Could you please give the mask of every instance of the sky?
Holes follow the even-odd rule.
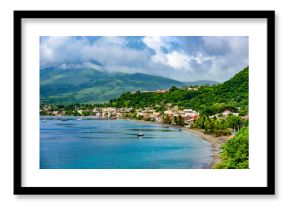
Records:
[[[40,68],[56,67],[60,69],[78,69],[91,68],[102,71],[111,72],[140,73],[161,76],[181,81],[214,80],[219,82],[223,82],[229,79],[235,74],[250,64],[248,55],[249,45],[247,36],[40,36]]]

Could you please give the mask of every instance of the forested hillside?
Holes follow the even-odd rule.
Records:
[[[248,113],[248,82],[249,68],[247,67],[242,70],[229,80],[221,84],[210,86],[200,86],[193,90],[184,89],[173,87],[166,93],[146,93],[142,92],[130,93],[129,92],[125,93],[118,98],[110,101],[110,106],[117,107],[132,107],[136,108],[143,107],[148,107],[150,106],[155,107],[156,105],[161,106],[169,103],[173,105],[178,105],[179,107],[190,108],[203,112],[207,114],[212,114],[216,113],[221,112],[226,109],[234,111],[238,110],[244,114]]]

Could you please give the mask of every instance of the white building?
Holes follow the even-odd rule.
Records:
[[[99,112],[95,112],[95,115],[97,118],[101,118],[102,116],[102,112],[98,111]]]
[[[185,109],[183,110],[184,114],[184,117],[187,118],[193,118],[197,116],[198,116],[198,114],[195,110],[189,109]]]
[[[239,116],[239,113],[234,113],[228,110],[226,110],[221,114],[225,117],[226,117],[230,114],[234,115],[235,116]]]

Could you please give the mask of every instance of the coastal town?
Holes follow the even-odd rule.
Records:
[[[167,104],[167,109],[164,111],[157,111],[151,107],[147,107],[138,109],[128,108],[103,107],[95,107],[91,110],[76,109],[74,114],[77,116],[91,116],[97,119],[122,119],[135,118],[141,120],[149,121],[158,122],[162,123],[167,116],[173,119],[175,117],[181,117],[184,121],[185,124],[189,124],[193,120],[199,118],[199,114],[196,110],[188,109],[179,110],[177,106],[171,107],[171,104]],[[45,113],[50,116],[65,116],[67,115],[66,111],[62,110],[63,109],[58,110],[54,110],[52,106],[48,105],[43,107],[40,111],[41,113]]]
[[[135,109],[131,107],[120,108],[112,107],[95,107],[91,106],[91,109],[83,109],[82,106],[75,106],[73,113],[71,110],[67,111],[63,108],[55,108],[55,106],[49,105],[45,105],[41,107],[40,111],[41,115],[52,116],[90,116],[90,119],[112,119],[110,120],[119,119],[131,119],[149,121],[153,122],[170,124],[175,125],[190,127],[193,121],[198,120],[201,116],[199,112],[189,108],[181,109],[177,106],[173,106],[169,103],[165,104],[164,111],[157,110],[160,106],[156,104],[155,109],[152,107],[147,107],[143,108]],[[225,118],[230,115],[239,116],[239,113],[230,111],[231,110],[225,110],[224,112],[220,113],[210,116],[210,118],[221,119]],[[248,119],[247,115],[241,117],[241,119]]]

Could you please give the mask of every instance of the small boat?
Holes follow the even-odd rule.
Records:
[[[78,121],[83,120],[81,118],[77,118]]]
[[[139,138],[140,139],[145,135],[142,133],[138,133],[137,135]]]
[[[61,121],[68,121],[68,119],[61,119]]]

